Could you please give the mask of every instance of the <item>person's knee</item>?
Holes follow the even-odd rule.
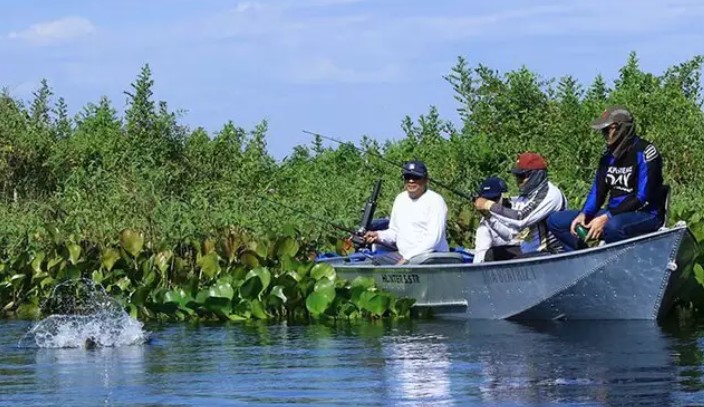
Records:
[[[552,212],[548,217],[546,222],[549,229],[551,230],[555,230],[558,228],[559,222],[559,212]]]
[[[570,227],[572,220],[576,217],[568,211],[560,211],[558,212],[554,212],[549,215],[547,219],[547,225],[550,230],[562,230],[567,229]]]
[[[604,225],[603,234],[603,240],[610,242],[623,239],[625,236],[625,231],[623,226],[623,222],[617,217],[613,217]]]

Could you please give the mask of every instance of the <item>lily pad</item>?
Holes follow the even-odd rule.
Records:
[[[173,253],[170,249],[159,253],[155,257],[154,262],[157,268],[161,273],[163,275],[168,271]]]
[[[142,234],[136,231],[129,229],[124,229],[120,235],[120,244],[123,249],[134,257],[137,257],[140,253],[143,247],[144,243],[144,238]]]
[[[406,317],[410,315],[410,310],[415,303],[415,299],[411,298],[403,298],[395,300],[392,307],[392,311],[398,316]]]
[[[111,271],[115,263],[120,259],[120,255],[117,249],[112,248],[108,248],[103,251],[101,257],[101,264],[107,271]]]
[[[255,299],[251,301],[251,312],[253,316],[259,319],[268,319],[269,315],[266,311],[261,301]]]
[[[51,259],[48,260],[47,265],[47,270],[52,271],[57,267],[55,266],[60,266],[63,261],[64,263],[64,258],[58,255],[54,255]]]
[[[336,274],[334,268],[330,264],[326,263],[318,263],[313,266],[310,272],[311,277],[316,280],[321,280],[319,279],[326,278],[332,280],[334,279]]]
[[[306,299],[306,307],[310,313],[316,316],[321,314],[325,312],[330,304],[328,297],[325,293],[321,292],[312,292]]]
[[[281,270],[286,271],[296,271],[300,265],[301,264],[290,256],[286,255],[284,255],[280,257],[280,266]]]
[[[239,295],[242,299],[251,300],[256,299],[262,291],[262,283],[260,279],[256,275],[252,276],[248,275],[249,277],[243,282],[239,289]]]
[[[69,244],[68,247],[69,254],[71,263],[75,265],[79,262],[80,257],[82,250],[81,246],[77,244]]]
[[[276,257],[280,259],[284,256],[293,257],[296,255],[299,249],[299,245],[293,237],[287,236],[278,239],[276,243],[275,248]]]
[[[251,250],[245,250],[240,253],[239,258],[240,263],[247,266],[254,268],[259,267],[260,263],[259,257],[255,251]]]
[[[339,310],[339,315],[344,316],[350,318],[354,318],[358,312],[358,308],[353,304],[348,302],[342,304]]]
[[[372,314],[377,316],[381,316],[388,309],[389,305],[389,298],[387,295],[376,293],[372,293],[369,297],[365,299],[365,303],[364,308]]]
[[[151,291],[150,287],[139,287],[132,293],[131,298],[131,303],[135,305],[140,306],[145,305],[147,299]]]
[[[195,300],[199,305],[203,305],[207,299],[210,295],[209,290],[200,290],[196,296]]]
[[[255,249],[254,249],[261,258],[266,258],[270,257],[271,251],[269,250],[273,249],[273,244],[270,242],[266,240],[261,240],[257,242],[257,245]]]
[[[281,285],[277,285],[273,287],[270,293],[271,296],[280,299],[282,303],[286,303],[287,299],[286,295],[284,293],[284,287]]]
[[[92,280],[96,283],[100,284],[103,281],[104,277],[103,273],[99,270],[94,270],[92,274],[91,275]]]
[[[39,251],[41,252],[36,253],[34,259],[33,259],[31,264],[35,274],[38,274],[42,272],[42,264],[46,256],[46,255],[43,251]]]
[[[693,269],[696,281],[701,285],[704,285],[704,269],[701,264],[695,264]]]
[[[221,270],[217,253],[213,252],[201,257],[198,261],[198,264],[201,268],[204,274],[210,278],[214,278]]]
[[[10,279],[11,284],[16,288],[20,286],[25,279],[27,277],[23,274],[14,274]]]
[[[246,300],[241,300],[238,304],[234,306],[232,310],[234,314],[246,319],[250,318],[252,313],[251,310],[251,305],[250,301]]]
[[[260,279],[262,286],[262,290],[266,290],[269,286],[271,279],[271,273],[267,268],[263,267],[259,267],[252,270],[246,275],[245,279],[248,279],[254,276],[258,277]]]
[[[156,280],[157,282],[157,273],[152,269],[150,269],[143,274],[142,281],[142,285],[146,287],[151,287]]]
[[[48,285],[52,285],[56,282],[55,281],[52,277],[46,277],[40,281],[40,286],[42,289],[46,287]]]
[[[223,284],[216,285],[210,288],[208,292],[210,297],[227,298],[225,299],[231,300],[234,295],[234,290],[230,284],[222,283]]]
[[[178,288],[178,289],[166,291],[164,295],[163,303],[174,303],[180,305],[185,305],[187,301],[190,296],[182,288]]]
[[[317,282],[314,287],[314,292],[322,294],[331,303],[335,298],[336,294],[335,289],[334,282],[330,280],[326,279],[322,279]]]
[[[371,277],[357,276],[351,283],[351,287],[360,287],[365,289],[370,288],[375,286],[375,280]]]
[[[206,298],[204,305],[207,309],[220,317],[227,317],[230,313],[231,307],[231,303],[229,299],[224,297],[211,297]]]

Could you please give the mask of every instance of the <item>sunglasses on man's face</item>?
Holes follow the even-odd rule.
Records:
[[[524,180],[528,177],[528,174],[526,173],[515,173],[514,175],[516,179],[518,182],[522,182]]]
[[[614,124],[612,124],[602,129],[601,131],[604,138],[608,138],[611,131],[611,130],[616,128],[618,126]]]
[[[412,181],[417,181],[422,179],[422,177],[416,175],[406,174],[408,175],[403,175],[403,179],[405,182]]]

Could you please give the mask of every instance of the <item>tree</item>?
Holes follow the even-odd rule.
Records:
[[[56,106],[54,110],[56,115],[55,131],[57,139],[63,139],[67,137],[71,134],[72,130],[72,125],[71,120],[68,115],[68,108],[65,101],[63,97],[60,97],[57,102]]]
[[[34,98],[30,107],[30,116],[33,124],[42,127],[47,127],[50,123],[50,100],[53,95],[52,89],[50,88],[46,79],[42,79],[38,90],[33,93]]]
[[[155,119],[155,104],[152,99],[153,93],[152,89],[154,82],[151,76],[151,71],[149,65],[145,64],[142,68],[137,80],[130,85],[132,92],[124,92],[128,97],[128,107],[125,114],[126,120],[127,132],[130,137],[140,138],[144,138],[146,134],[153,130]]]

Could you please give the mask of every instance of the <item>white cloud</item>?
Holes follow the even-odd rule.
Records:
[[[258,2],[252,1],[245,1],[247,2],[242,2],[237,4],[237,5],[233,10],[233,12],[238,13],[244,13],[263,8],[264,6],[263,4]]]
[[[254,74],[258,77],[295,83],[382,83],[407,80],[421,74],[427,75],[431,64],[446,64],[448,56],[466,53],[497,42],[507,47],[549,40],[559,44],[565,36],[592,38],[596,45],[604,35],[625,34],[618,41],[636,41],[640,35],[662,35],[674,28],[682,20],[692,21],[692,15],[702,15],[704,7],[696,0],[639,0],[594,0],[590,2],[566,2],[559,0],[538,0],[530,4],[516,0],[468,5],[458,0],[449,1],[457,7],[434,7],[417,3],[401,9],[387,2],[366,0],[241,0],[229,4],[227,10],[215,10],[197,15],[139,25],[120,24],[109,30],[101,30],[101,34],[119,46],[105,47],[92,51],[91,57],[108,49],[130,50],[130,58],[139,55],[148,60],[161,51],[173,60],[197,55],[194,61],[212,59],[237,69],[240,74]],[[75,17],[32,26],[24,31],[11,33],[9,37],[44,44],[76,38],[97,30],[90,21]],[[625,16],[617,19],[608,17],[607,13]]]
[[[309,60],[299,60],[293,62],[293,67],[287,73],[291,78],[293,82],[300,83],[325,83],[329,82],[344,83],[385,83],[394,81],[398,79],[400,75],[400,71],[397,66],[391,65],[385,65],[378,68],[372,68],[354,69],[340,66],[331,59],[322,57]]]
[[[81,17],[67,17],[57,20],[34,24],[22,31],[18,32],[14,31],[8,34],[8,39],[22,40],[34,45],[38,46],[55,44],[79,38],[84,37],[96,31],[96,28],[91,21]]]
[[[271,2],[255,1],[244,1],[237,4],[234,10],[236,12],[247,12],[252,10],[271,9],[275,9],[281,11],[293,9],[320,8],[339,6],[343,6],[358,3],[367,2],[370,0],[278,0]]]

